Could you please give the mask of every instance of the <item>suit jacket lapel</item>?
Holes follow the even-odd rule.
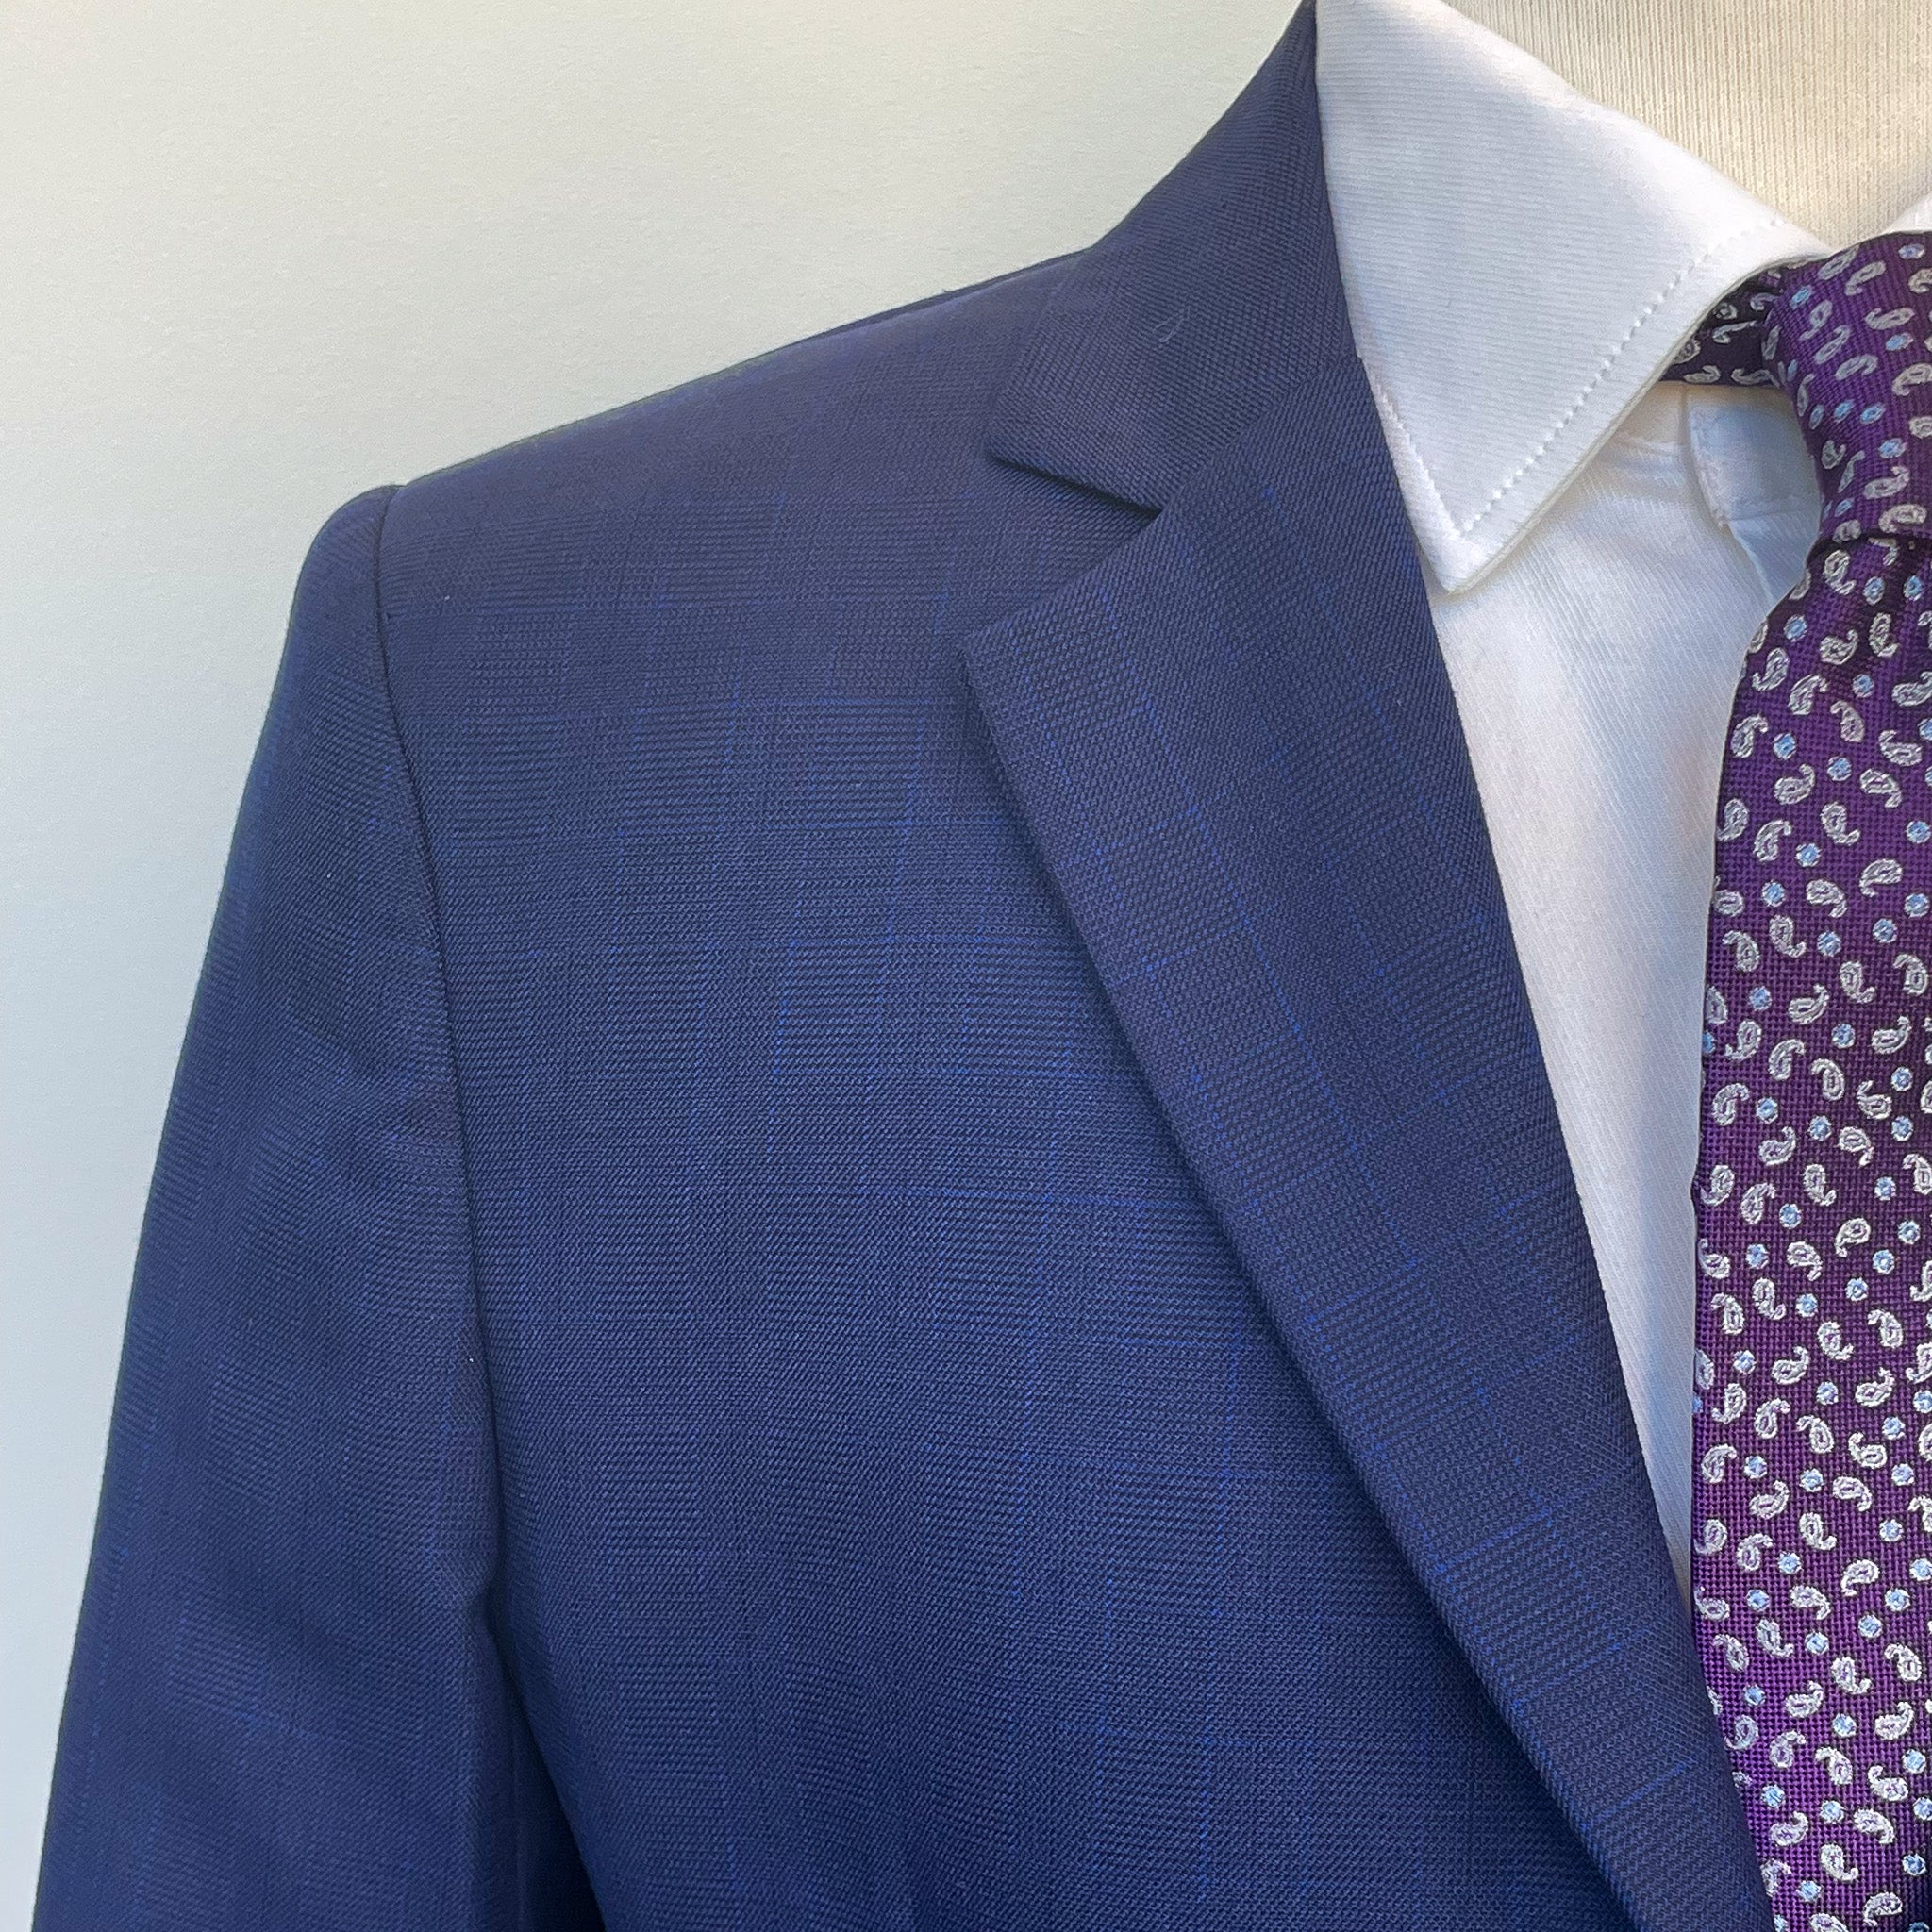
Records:
[[[1646,1479],[1450,690],[1379,425],[1347,332],[1320,169],[1307,11],[1209,140],[1063,284],[1011,388],[993,445],[1008,457],[1163,508],[1142,533],[1085,575],[965,641],[965,661],[1011,790],[1176,1135],[1287,1344],[1424,1584],[1538,1769],[1642,1932],[1757,1932],[1770,1918]]]

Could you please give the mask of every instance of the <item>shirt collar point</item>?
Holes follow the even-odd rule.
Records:
[[[1506,395],[1496,383],[1437,380],[1445,371],[1371,369],[1372,382],[1418,544],[1438,584],[1447,593],[1467,590],[1516,545],[1663,375],[1677,347],[1725,292],[1772,263],[1827,253],[1817,238],[1767,209],[1707,244],[1664,282],[1661,292],[1638,305],[1626,330],[1607,351],[1577,356],[1566,366],[1555,344],[1542,343]]]

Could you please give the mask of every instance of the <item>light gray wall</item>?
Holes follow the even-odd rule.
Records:
[[[315,526],[344,498],[858,315],[1083,244],[1112,223],[1208,126],[1280,34],[1291,0],[13,0],[0,14],[0,1929],[25,1925],[61,1686],[85,1559],[131,1255],[162,1108],[240,786],[269,685],[295,570]]]

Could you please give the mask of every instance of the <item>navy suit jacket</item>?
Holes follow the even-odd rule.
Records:
[[[1094,247],[846,327],[343,508],[315,541],[241,819],[144,1228],[44,1857],[40,1931],[617,1932],[1761,1932],[1770,1919],[1650,1493],[1412,541],[1348,326],[1324,194],[1307,8],[1238,102],[1180,166]]]

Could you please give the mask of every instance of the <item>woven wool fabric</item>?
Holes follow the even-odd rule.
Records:
[[[1762,1932],[1767,1910],[1646,1482],[1407,526],[1348,330],[1324,204],[1307,12],[1227,117],[1117,230],[1087,252],[827,336],[343,509],[315,543],[242,814],[145,1228],[42,1871],[40,1932],[132,1928],[1134,1928]]]

